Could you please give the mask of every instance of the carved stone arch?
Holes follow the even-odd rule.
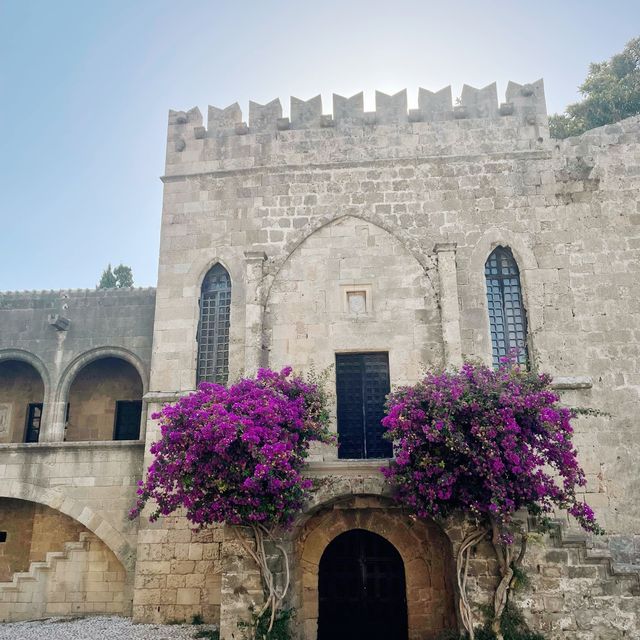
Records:
[[[71,385],[77,374],[88,364],[96,360],[109,357],[117,358],[125,361],[132,365],[138,373],[142,383],[143,391],[143,395],[148,391],[149,381],[149,374],[147,368],[140,358],[136,354],[125,348],[114,346],[101,346],[84,352],[75,358],[65,369],[60,378],[56,395],[56,402],[66,402]]]
[[[485,231],[472,250],[468,264],[468,278],[470,291],[473,295],[473,305],[482,309],[480,321],[482,324],[479,341],[475,348],[474,356],[479,357],[489,365],[492,360],[491,335],[490,333],[485,275],[485,264],[491,253],[500,246],[510,249],[517,263],[520,274],[522,297],[527,316],[529,353],[533,362],[535,354],[535,333],[541,329],[543,321],[543,304],[544,294],[543,283],[538,270],[538,262],[530,245],[529,236],[504,229],[491,228]]]
[[[16,360],[24,362],[31,365],[38,373],[42,380],[44,388],[44,397],[47,398],[51,388],[51,379],[47,367],[41,359],[33,353],[20,349],[0,349],[0,362],[10,360]]]
[[[202,285],[205,277],[212,267],[219,263],[228,272],[231,282],[231,301],[229,355],[230,379],[237,377],[241,372],[244,365],[244,349],[245,333],[246,281],[245,258],[242,248],[236,247],[220,246],[201,254],[198,258],[194,259],[185,277],[185,284],[183,288],[183,296],[184,304],[190,306],[192,323],[190,332],[192,337],[188,339],[192,366],[192,389],[196,387],[196,372],[198,348],[197,341],[197,333],[200,311],[199,302]]]
[[[353,529],[362,529],[381,536],[394,546],[402,559],[405,569],[410,640],[434,636],[445,629],[456,627],[453,547],[445,531],[434,522],[413,519],[390,500],[373,495],[361,494],[323,507],[315,512],[298,533],[295,543],[296,572],[295,579],[300,586],[295,603],[301,612],[302,636],[307,640],[314,640],[317,636],[318,608],[318,585],[320,561],[329,544],[338,536]]]
[[[345,218],[355,218],[374,225],[384,230],[397,240],[417,261],[427,273],[436,267],[432,257],[423,252],[418,242],[412,238],[399,227],[389,224],[385,218],[372,212],[365,214],[348,212],[321,216],[311,219],[308,225],[296,232],[290,240],[286,242],[278,256],[270,261],[266,268],[265,285],[262,289],[263,298],[262,302],[263,306],[267,306],[272,286],[282,268],[296,250],[309,238],[321,229]],[[429,284],[436,295],[432,279],[428,278]]]
[[[45,488],[17,480],[9,480],[0,484],[0,497],[24,500],[45,505],[62,513],[79,522],[97,536],[114,554],[128,573],[133,572],[135,565],[135,551],[120,532],[116,529],[100,515],[96,513],[88,506],[54,488]]]
[[[53,393],[54,400],[52,411],[53,419],[50,425],[46,425],[41,441],[62,441],[64,436],[65,420],[69,390],[78,373],[87,365],[94,361],[104,358],[118,358],[132,365],[139,375],[142,385],[142,396],[147,393],[149,386],[149,373],[147,367],[137,355],[129,350],[118,346],[101,346],[82,353],[73,360],[65,369],[59,379],[56,389]],[[145,413],[143,409],[141,425],[146,424]],[[142,431],[139,437],[144,438]]]

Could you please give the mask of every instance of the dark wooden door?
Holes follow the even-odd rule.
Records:
[[[34,443],[38,442],[42,416],[43,404],[41,403],[31,403],[28,405],[27,412],[25,434],[25,443]]]
[[[327,547],[319,564],[319,603],[318,640],[407,640],[408,631],[405,576],[403,561],[394,546],[381,536],[361,529],[355,529],[336,537]]]
[[[388,458],[392,456],[392,444],[383,437],[384,429],[381,424],[384,413],[385,399],[390,390],[388,353],[336,354],[336,365],[337,411],[339,445],[338,458]]]
[[[114,440],[139,440],[142,401],[116,401]]]

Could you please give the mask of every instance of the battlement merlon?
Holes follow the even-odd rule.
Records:
[[[169,151],[181,152],[185,147],[187,138],[197,139],[301,129],[328,128],[346,128],[362,125],[391,125],[412,122],[432,122],[471,119],[497,119],[507,116],[514,116],[523,124],[541,124],[541,118],[547,118],[543,79],[532,83],[520,84],[510,81],[506,90],[505,102],[499,104],[496,82],[479,89],[464,84],[459,100],[454,106],[450,85],[436,92],[420,88],[418,94],[418,109],[407,110],[407,90],[391,95],[375,91],[376,109],[372,112],[364,112],[363,92],[350,97],[333,94],[333,111],[331,115],[323,114],[322,97],[318,95],[308,100],[291,97],[289,117],[283,117],[282,107],[279,98],[265,104],[250,101],[248,123],[244,121],[240,106],[236,102],[225,108],[209,106],[205,128],[202,115],[197,107],[187,111],[169,111]]]

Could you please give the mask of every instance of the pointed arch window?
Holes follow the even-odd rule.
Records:
[[[523,302],[519,270],[510,248],[497,247],[490,255],[485,264],[485,272],[488,308],[492,346],[492,357],[494,366],[498,365],[501,358],[515,352],[517,363],[526,364],[528,359],[527,348],[527,332],[526,313]]]
[[[231,295],[231,282],[229,274],[223,266],[218,263],[207,272],[201,288],[198,338],[197,383],[207,381],[227,384],[229,370],[229,338]]]

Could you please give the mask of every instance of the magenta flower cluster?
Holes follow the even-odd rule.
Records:
[[[578,499],[577,492],[587,483],[572,442],[571,410],[559,405],[559,396],[551,390],[549,376],[535,374],[505,361],[497,370],[478,365],[466,364],[458,371],[431,373],[414,386],[400,388],[389,396],[387,416],[382,420],[390,438],[395,442],[395,461],[383,471],[396,488],[398,498],[419,516],[446,516],[454,510],[462,510],[480,519],[492,518],[506,531],[515,511],[524,508],[535,514],[547,513],[557,506],[568,510],[587,531],[600,532],[591,507]]]
[[[150,446],[154,460],[150,466],[145,481],[140,483],[137,504],[129,515],[136,518],[150,498],[156,503],[151,519],[170,514],[181,508],[185,508],[187,518],[196,525],[202,526],[216,522],[240,525],[288,526],[302,507],[311,487],[311,481],[301,474],[310,443],[332,441],[327,429],[328,418],[322,390],[316,385],[291,376],[291,368],[286,368],[279,372],[261,368],[255,379],[244,379],[227,387],[211,383],[201,383],[197,391],[164,408],[152,417],[160,421],[161,439]]]

